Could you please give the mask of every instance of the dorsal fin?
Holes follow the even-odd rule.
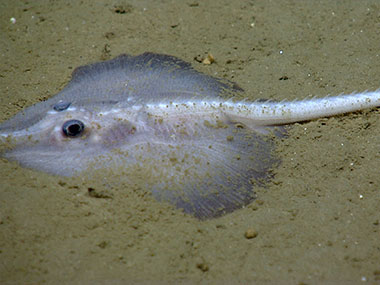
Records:
[[[56,97],[62,100],[71,101],[78,98],[80,93],[80,100],[87,96],[81,90],[87,90],[90,83],[92,89],[99,91],[88,96],[87,101],[102,101],[113,100],[120,101],[128,99],[133,103],[140,102],[144,103],[151,102],[156,102],[167,98],[161,98],[160,94],[176,94],[175,99],[189,99],[190,97],[199,96],[217,97],[223,94],[232,94],[243,90],[237,85],[227,81],[218,79],[201,73],[197,71],[188,63],[182,60],[172,56],[147,52],[137,56],[132,56],[123,54],[111,60],[92,64],[80,67],[74,70],[72,75],[72,79],[66,88]]]

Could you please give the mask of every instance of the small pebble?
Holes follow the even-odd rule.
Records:
[[[210,65],[211,64],[215,61],[215,59],[212,54],[209,53],[205,59],[203,59],[202,63],[206,65]]]
[[[257,237],[258,233],[257,231],[251,228],[252,229],[247,229],[245,233],[245,237],[248,239],[251,239]]]
[[[207,264],[203,263],[197,263],[197,268],[204,272],[207,272],[209,270],[209,266]]]

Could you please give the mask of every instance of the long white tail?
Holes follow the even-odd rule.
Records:
[[[373,92],[353,93],[353,94],[319,98],[314,98],[309,100],[273,102],[261,102],[257,101],[252,103],[232,103],[228,102],[221,105],[222,109],[232,120],[244,123],[248,125],[263,126],[271,126],[280,125],[310,120],[322,117],[326,117],[380,106],[380,89]]]

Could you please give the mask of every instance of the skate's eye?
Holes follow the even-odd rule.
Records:
[[[63,124],[62,129],[63,133],[68,137],[76,137],[80,135],[84,130],[85,127],[83,122],[82,122],[78,120],[70,120],[68,121],[67,121]]]
[[[64,111],[64,110],[68,109],[71,104],[71,102],[65,102],[61,101],[57,103],[53,106],[53,109],[58,112]]]

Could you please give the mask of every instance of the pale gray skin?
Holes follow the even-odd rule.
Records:
[[[95,169],[107,168],[144,169],[149,175],[146,186],[158,200],[167,201],[200,219],[216,217],[244,206],[255,198],[254,186],[262,186],[272,177],[271,170],[279,162],[272,156],[273,140],[216,111],[206,112],[171,112],[168,106],[173,101],[182,103],[219,100],[242,91],[239,87],[197,72],[187,63],[172,56],[145,53],[136,57],[123,55],[109,61],[93,64],[76,69],[69,84],[59,93],[50,99],[27,108],[12,118],[0,124],[0,134],[4,141],[11,141],[12,149],[1,154],[8,159],[17,161],[23,166],[61,176],[81,175]]]

